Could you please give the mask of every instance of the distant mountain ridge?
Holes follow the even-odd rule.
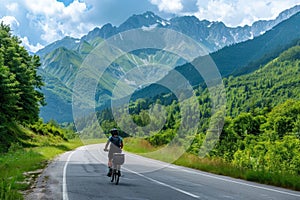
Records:
[[[211,52],[215,51],[229,45],[252,39],[266,32],[279,23],[289,18],[293,15],[300,11],[300,4],[293,7],[282,12],[274,20],[260,20],[255,22],[250,26],[246,25],[242,27],[228,27],[222,22],[211,22],[207,20],[200,20],[194,16],[184,16],[172,18],[169,20],[164,19],[156,15],[152,12],[148,11],[142,14],[131,16],[123,23],[118,27],[114,26],[110,23],[106,24],[100,28],[96,27],[86,35],[79,39],[70,37],[66,37],[51,44],[42,49],[37,52],[38,55],[44,55],[57,48],[61,47],[65,47],[69,49],[74,49],[81,43],[85,41],[89,42],[96,37],[106,39],[118,33],[135,28],[152,27],[154,26],[164,28],[169,28],[187,35],[193,38],[198,42],[202,42],[208,49]]]
[[[200,20],[194,16],[188,16],[176,17],[169,20],[163,19],[153,13],[148,11],[140,15],[133,15],[118,27],[112,26],[111,24],[107,24],[100,28],[96,28],[81,39],[89,41],[89,39],[98,36],[106,39],[117,33],[136,28],[149,27],[153,26],[163,28],[169,28],[187,35],[199,42],[203,43],[209,50],[211,52],[215,51],[229,45],[252,39],[266,32],[279,23],[285,20],[300,11],[300,5],[298,5],[281,13],[275,20],[262,20],[254,22],[252,26],[234,27],[228,27],[222,22],[211,22],[207,20]]]
[[[299,45],[300,39],[300,12],[299,12],[286,20],[280,23],[271,30],[268,31],[264,34],[251,40],[249,40],[223,48],[210,54],[210,56],[217,66],[222,77],[227,77],[231,75],[241,75],[252,72],[278,56],[284,51],[295,45]],[[179,66],[174,69],[182,74],[189,81],[192,86],[196,86],[204,82],[201,76],[194,67],[193,65],[197,66],[196,62],[201,62],[201,56],[192,62]],[[133,95],[133,99],[145,97],[151,98],[159,94],[169,92],[158,84],[167,80],[172,80],[172,70],[171,72],[156,84],[151,85],[137,92]]]
[[[249,39],[246,33],[244,38],[233,37],[233,30],[237,31],[240,30],[240,34],[247,29],[249,29],[249,26],[233,28],[229,28],[220,22],[210,22],[206,20],[201,21],[194,17],[189,16],[183,17],[179,17],[168,20],[163,19],[150,12],[147,12],[141,15],[134,15],[118,27],[115,27],[110,24],[106,24],[101,28],[96,28],[80,39],[68,37],[53,43],[36,53],[41,57],[42,65],[39,71],[46,83],[46,87],[43,88],[48,105],[41,109],[41,115],[46,121],[50,119],[55,119],[61,122],[66,121],[72,121],[72,85],[77,71],[85,57],[92,49],[104,39],[120,32],[134,28],[164,27],[183,32],[183,33],[201,42],[209,47],[211,51],[219,49],[224,45],[234,44],[243,39],[245,40]],[[124,66],[117,64],[111,72],[113,73],[107,75],[108,79],[103,86],[99,90],[97,94],[97,99],[109,99],[111,87],[113,87],[115,81],[122,76]],[[260,27],[267,26],[264,28],[257,28],[256,31],[261,33],[282,20],[290,16],[300,9],[300,5],[295,7],[284,12],[274,20],[258,22]],[[222,42],[216,43],[221,38],[230,38],[222,40]],[[131,67],[132,63],[128,62],[126,68]],[[150,57],[155,58],[155,54]],[[103,98],[99,97],[104,94]],[[160,55],[159,51],[156,55]],[[254,36],[250,34],[251,38]],[[226,47],[230,49],[232,47]],[[238,68],[240,66],[234,66]]]

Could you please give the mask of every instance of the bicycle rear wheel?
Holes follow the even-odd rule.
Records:
[[[115,169],[112,170],[111,178],[111,182],[114,182],[115,178],[115,173],[116,175]]]
[[[120,178],[119,171],[116,171],[115,176],[115,184],[118,185],[119,181],[119,176]]]

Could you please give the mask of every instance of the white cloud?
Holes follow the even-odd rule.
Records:
[[[159,11],[170,12],[170,13],[174,13],[182,11],[183,7],[182,2],[182,0],[150,0],[151,3],[158,6]]]
[[[267,20],[274,19],[284,10],[288,9],[295,5],[300,4],[300,0],[285,0],[287,1],[275,0],[270,2],[269,0],[260,0],[256,1],[242,0],[228,1],[230,0],[213,0],[215,1],[207,0],[198,0],[198,3],[197,3],[199,10],[195,15],[201,19],[207,19],[213,21],[220,21],[224,22],[227,26],[239,26],[250,25],[255,21],[263,19]]]
[[[43,46],[67,36],[79,38],[86,34],[96,26],[96,24],[89,22],[90,7],[82,0],[75,0],[66,6],[61,2],[54,0],[7,0],[0,8],[0,20],[11,27],[13,34],[20,37],[25,47],[34,52]]]
[[[274,18],[278,16],[280,12],[281,12],[286,9],[293,7],[295,5],[300,5],[300,0],[292,0],[282,1],[276,0],[278,1],[274,1],[270,2],[270,12],[273,16],[270,18]]]
[[[41,39],[49,43],[59,39],[63,37],[63,36],[80,37],[82,36],[96,26],[94,24],[82,22],[82,16],[86,15],[88,9],[86,3],[76,0],[67,6],[62,3],[55,0],[42,0],[44,1],[36,0],[25,0],[25,4],[28,10],[27,18],[32,22],[32,26],[39,27],[43,32],[41,35]]]
[[[43,48],[44,46],[39,43],[38,43],[35,45],[30,44],[30,43],[27,37],[23,37],[22,39],[21,37],[22,45],[31,52],[37,52],[38,50]]]
[[[0,21],[1,22],[2,22],[7,25],[10,25],[11,28],[18,27],[20,24],[17,19],[13,16],[5,16],[1,18]]]
[[[224,1],[201,1],[199,0],[197,4],[198,6],[198,12],[194,13],[196,17],[197,17],[202,20],[202,19],[206,19],[210,20],[213,19],[213,21],[223,21],[223,19],[225,16],[229,17],[234,14],[235,9],[233,4],[232,3],[228,3]],[[205,4],[203,3],[206,2]]]
[[[196,5],[199,8],[194,11],[189,11],[182,5],[191,0],[178,0],[174,1],[162,0],[148,0],[153,4],[157,6],[160,11],[167,13],[174,13],[178,15],[194,15],[201,20],[206,19],[210,21],[220,21],[224,22],[228,26],[236,26],[251,25],[255,21],[262,19],[268,20],[276,18],[282,11],[290,8],[295,5],[300,5],[300,0],[271,0],[258,0],[254,1],[244,0],[197,0]],[[171,9],[173,5],[178,5],[178,9]]]
[[[36,0],[25,0],[25,6],[27,6],[28,11],[36,15],[40,15],[41,14],[47,16],[52,16],[56,14],[60,14],[64,7],[64,5],[62,2],[58,2],[55,0],[42,0],[44,1]]]

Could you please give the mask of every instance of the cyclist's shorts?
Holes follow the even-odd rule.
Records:
[[[123,151],[120,149],[114,149],[113,151],[111,150],[109,151],[108,156],[109,160],[112,160],[113,158],[113,154],[116,153],[120,153]]]

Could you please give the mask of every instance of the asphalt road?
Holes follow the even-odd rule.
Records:
[[[97,145],[89,145],[64,154],[51,163],[43,173],[39,179],[37,184],[32,193],[27,195],[25,199],[38,199],[87,200],[106,199],[110,200],[117,199],[140,200],[149,199],[158,200],[162,199],[167,200],[171,199],[176,200],[194,199],[211,200],[229,199],[244,200],[300,200],[300,192],[255,183],[223,176],[216,175],[174,165],[138,156],[125,152],[125,163],[122,167],[122,174],[119,185],[112,184],[106,175],[107,171],[107,153],[103,151],[103,144]]]

